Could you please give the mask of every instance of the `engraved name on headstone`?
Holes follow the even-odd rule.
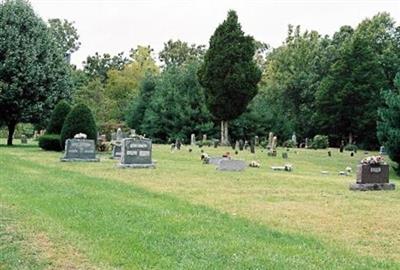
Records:
[[[127,138],[122,140],[121,157],[119,167],[143,168],[151,168],[155,166],[152,160],[152,143],[150,139],[143,138],[137,137]]]

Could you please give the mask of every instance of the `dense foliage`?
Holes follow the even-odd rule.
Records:
[[[57,19],[51,19],[48,21],[50,26],[50,31],[55,39],[57,44],[62,52],[67,56],[71,55],[74,52],[78,50],[81,44],[79,41],[79,36],[77,30],[74,26],[74,23],[56,18]]]
[[[379,145],[377,137],[377,120],[381,122],[380,143],[387,143],[384,139],[388,131],[382,131],[387,119],[378,118],[378,111],[381,107],[381,115],[393,105],[388,106],[387,96],[395,100],[396,90],[381,92],[387,89],[397,89],[393,83],[395,74],[400,71],[400,28],[388,13],[380,13],[354,27],[342,26],[331,36],[323,36],[315,31],[304,31],[298,26],[289,25],[287,37],[281,46],[272,49],[265,43],[244,34],[234,11],[229,12],[226,20],[218,26],[210,40],[209,48],[179,40],[170,40],[165,43],[156,60],[154,50],[148,46],[138,46],[127,55],[121,53],[114,55],[97,53],[87,57],[81,70],[67,65],[64,57],[79,48],[78,33],[73,23],[58,19],[51,19],[48,25],[36,16],[28,4],[22,0],[7,0],[0,5],[0,75],[0,126],[8,126],[10,144],[16,123],[30,122],[38,129],[47,127],[49,133],[58,133],[60,122],[53,131],[52,123],[48,124],[50,112],[60,99],[72,99],[72,104],[85,104],[92,112],[101,133],[109,134],[118,127],[129,127],[160,142],[166,142],[178,139],[188,142],[193,132],[199,140],[204,133],[210,138],[228,140],[228,120],[230,129],[229,138],[232,142],[241,139],[250,141],[256,134],[262,142],[270,131],[277,135],[279,142],[288,144],[292,134],[296,132],[298,143],[304,145],[306,138],[312,139],[318,134],[325,135],[331,146],[340,146],[342,139],[349,149],[363,148],[376,149]],[[221,135],[217,133],[221,120]]]
[[[390,158],[398,164],[400,164],[400,74],[397,74],[395,81],[395,90],[387,90],[383,92],[385,106],[380,109],[379,112],[378,130],[377,133],[380,143],[384,145],[388,154]],[[396,169],[397,173],[400,174],[400,168],[399,165]]]
[[[46,134],[44,135],[39,137],[39,147],[47,151],[60,151],[63,149],[61,145],[60,136],[59,134]]]
[[[329,147],[329,140],[328,136],[322,135],[315,135],[311,143],[310,147],[314,149],[324,149]]]
[[[70,69],[65,60],[64,54],[58,47],[45,22],[36,15],[28,2],[21,0],[8,0],[0,3],[0,103],[0,121],[8,126],[9,134],[7,143],[11,145],[16,123],[23,122],[37,123],[42,121],[60,99],[70,98],[71,92]]]
[[[92,139],[96,141],[97,139],[97,133],[96,124],[92,114],[90,110],[85,104],[79,104],[72,108],[72,109],[67,116],[64,123],[61,133],[61,142],[62,148],[64,148],[66,139],[72,138],[79,133],[83,133],[87,135],[87,139]]]
[[[60,101],[55,107],[52,113],[49,124],[46,130],[47,134],[60,134],[65,120],[67,116],[71,109],[70,105],[66,102],[64,101]]]
[[[386,13],[380,13],[370,19],[366,19],[355,28],[344,26],[331,37],[322,37],[315,31],[301,33],[300,28],[289,27],[288,37],[283,45],[275,49],[268,55],[263,80],[263,90],[267,93],[271,110],[278,119],[281,113],[285,114],[287,128],[291,129],[289,133],[283,134],[286,138],[294,130],[303,140],[306,136],[310,138],[317,134],[324,134],[329,135],[332,145],[338,146],[342,140],[359,145],[364,148],[377,148],[378,144],[376,134],[377,110],[382,104],[381,90],[391,88],[393,79],[400,66],[400,28],[396,27],[394,20]]]
[[[181,66],[174,66],[165,70],[158,79],[153,91],[151,83],[145,88],[141,88],[145,91],[142,95],[142,107],[146,107],[143,120],[140,126],[136,125],[130,126],[139,130],[149,136],[164,141],[179,139],[188,141],[191,133],[200,134],[208,134],[212,133],[213,125],[211,121],[211,116],[205,105],[205,98],[203,90],[198,82],[196,74],[198,69],[198,62],[194,62]],[[151,100],[147,102],[145,97],[146,93],[151,96]]]

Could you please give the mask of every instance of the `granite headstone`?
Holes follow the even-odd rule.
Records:
[[[85,139],[67,139],[65,145],[65,152],[64,157],[61,158],[61,161],[77,161],[94,162],[98,162],[100,158],[96,158],[95,144],[95,140]]]
[[[152,160],[152,141],[146,138],[142,138],[137,136],[138,137],[127,138],[123,139],[122,142],[121,157],[119,167],[126,168],[154,168],[155,166]]]

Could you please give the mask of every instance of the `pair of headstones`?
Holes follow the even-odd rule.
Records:
[[[118,167],[127,168],[125,167],[136,168],[145,168],[154,167],[154,164],[152,160],[152,143],[150,139],[133,136],[135,137],[122,139],[121,146],[121,158]],[[61,161],[75,161],[98,162],[99,158],[96,157],[95,144],[94,140],[83,138],[76,138],[72,139],[66,139],[65,154]]]

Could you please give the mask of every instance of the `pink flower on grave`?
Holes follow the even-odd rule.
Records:
[[[362,160],[361,159],[361,164],[368,165],[381,165],[385,164],[384,158],[381,156],[369,156],[371,157],[367,157]]]

